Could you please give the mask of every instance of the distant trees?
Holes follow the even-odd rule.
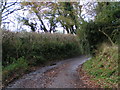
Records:
[[[80,15],[78,13],[78,9],[75,7],[78,6],[79,3],[69,2],[60,2],[58,5],[57,10],[58,8],[58,19],[57,17],[58,20],[65,29],[67,32],[67,33],[76,34],[76,32],[78,25],[79,19],[78,21],[78,16],[76,15]]]
[[[85,4],[81,5],[80,2],[29,2],[25,1],[20,4],[21,8],[18,8],[12,7],[14,8],[10,9],[8,8],[11,7],[19,3],[15,2],[10,2],[10,5],[6,0],[2,2],[2,16],[3,16],[1,20],[4,20],[8,17],[6,16],[16,11],[21,9],[22,8],[29,10],[29,17],[25,16],[20,17],[18,15],[18,17],[23,23],[25,25],[31,28],[31,29],[34,33],[36,30],[40,30],[46,32],[56,32],[56,27],[60,26],[63,27],[66,32],[72,34],[76,34],[77,32],[80,28],[81,23],[84,22],[84,21],[86,17],[85,15],[89,13],[90,14],[91,14],[90,11],[85,12],[87,13],[82,14],[83,10],[82,8],[89,4]],[[93,4],[91,5],[90,3],[91,7]]]
[[[51,2],[22,2],[21,5],[23,5],[25,7],[29,8],[30,13],[28,13],[32,15],[30,16],[35,15],[33,16],[37,17],[36,22],[37,25],[40,21],[40,27],[39,28],[45,32],[50,32],[55,30],[56,25],[57,21],[54,19],[56,19],[55,16],[56,18],[55,13],[56,15],[55,10],[54,8],[55,4]],[[49,25],[45,25],[45,21],[44,23],[45,18],[47,20],[49,20]],[[32,25],[30,23],[28,24],[27,25],[31,27],[30,25]],[[32,31],[34,31],[34,28],[36,27],[30,29],[32,29]],[[49,28],[50,29],[47,28],[48,26]],[[29,22],[28,20],[27,22]]]
[[[80,21],[84,19],[81,16],[81,10],[82,6],[78,4],[80,3],[76,2],[55,2],[57,3],[51,2],[22,2],[21,5],[25,6],[23,7],[28,7],[30,11],[30,14],[34,14],[37,18],[37,20],[35,20],[40,22],[40,29],[44,30],[44,32],[50,32],[50,34],[53,30],[53,32],[57,31],[55,29],[57,26],[57,24],[61,25],[61,27],[62,27],[68,32],[66,33],[76,34],[77,30],[79,26]],[[46,25],[44,21],[46,19],[49,23]]]
[[[35,32],[36,30],[36,24],[38,23],[29,22],[29,19],[28,18],[24,18],[24,17],[20,20],[24,23],[22,24],[29,26],[31,28],[32,32]]]

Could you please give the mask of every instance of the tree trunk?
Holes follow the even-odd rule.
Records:
[[[40,16],[36,13],[37,16],[43,27],[44,31],[44,32],[48,32],[48,31],[45,26]]]

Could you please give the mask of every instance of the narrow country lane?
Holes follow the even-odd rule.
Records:
[[[77,87],[81,88],[85,88],[86,86],[82,81],[81,79],[80,81],[79,75],[77,71],[78,66],[82,64],[87,60],[89,60],[89,58],[85,56],[80,56],[78,57],[69,59],[61,61],[56,63],[56,65],[43,67],[44,68],[35,71],[23,76],[23,77],[10,84],[9,84],[7,88],[79,88]]]

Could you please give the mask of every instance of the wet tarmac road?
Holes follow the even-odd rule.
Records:
[[[87,86],[80,80],[78,72],[76,71],[79,65],[83,64],[85,61],[91,59],[88,57],[84,56],[80,56],[78,57],[69,59],[58,62],[55,65],[51,66],[47,66],[39,69],[35,71],[25,75],[21,78],[8,85],[7,89],[8,88],[77,88],[79,87],[83,88]]]

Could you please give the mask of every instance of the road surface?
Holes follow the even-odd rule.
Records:
[[[21,78],[13,82],[6,87],[9,88],[84,88],[88,86],[84,84],[80,78],[80,77],[77,71],[78,66],[84,63],[85,61],[91,59],[85,56],[80,56],[78,57],[69,59],[58,62],[51,66],[47,66],[39,69],[35,71],[25,75]]]

